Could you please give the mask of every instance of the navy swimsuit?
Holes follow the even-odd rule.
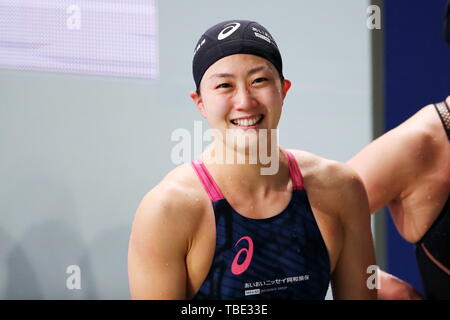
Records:
[[[234,210],[223,196],[219,188],[201,160],[197,159],[191,163],[212,202],[215,217],[216,231],[216,245],[212,264],[205,280],[193,299],[324,299],[327,291],[330,279],[330,264],[328,252],[311,209],[298,164],[291,153],[284,151],[289,160],[289,169],[293,187],[291,199],[286,208],[275,216],[264,219],[253,219],[245,217]]]

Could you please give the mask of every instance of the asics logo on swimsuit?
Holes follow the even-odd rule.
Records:
[[[245,240],[247,240],[248,244],[248,250],[247,248],[243,248],[239,250],[234,259],[231,268],[231,272],[235,275],[239,275],[246,271],[249,266],[252,259],[253,253],[253,242],[251,238],[247,236],[244,236],[237,241],[235,245],[236,246],[238,245],[240,241]],[[242,264],[238,264],[238,260],[242,253],[246,252],[246,257]]]
[[[232,34],[240,27],[240,23],[236,22],[228,24],[227,24],[224,29],[220,32],[217,38],[219,39],[217,40],[222,40],[226,38]]]

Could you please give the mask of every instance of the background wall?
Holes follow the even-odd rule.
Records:
[[[280,127],[280,142],[284,147],[302,149],[344,162],[371,140],[370,32],[366,26],[368,1],[354,0],[341,1],[325,0],[236,1],[219,2],[204,0],[190,1],[158,0],[159,56],[159,78],[154,80],[61,74],[7,70],[0,70],[0,299],[128,299],[127,248],[131,223],[139,201],[175,164],[171,162],[170,152],[175,143],[169,139],[176,128],[186,128],[193,134],[194,122],[202,119],[187,96],[194,86],[191,74],[191,60],[195,44],[203,31],[217,22],[235,18],[256,20],[269,29],[277,42],[283,55],[285,76],[294,83],[286,100]],[[81,270],[81,290],[66,289],[66,267],[77,264]],[[203,129],[209,128],[203,119]]]

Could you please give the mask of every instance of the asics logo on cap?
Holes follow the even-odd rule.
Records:
[[[194,56],[201,47],[202,46],[205,44],[206,40],[207,39],[203,39],[198,45],[195,49],[194,52]]]
[[[240,23],[236,22],[228,24],[227,24],[224,29],[220,32],[217,38],[219,39],[217,40],[222,40],[226,38],[232,34],[240,27]]]

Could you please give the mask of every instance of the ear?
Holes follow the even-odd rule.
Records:
[[[206,112],[204,107],[201,95],[199,95],[196,91],[192,91],[189,95],[190,97],[194,102],[194,103],[201,114],[204,118],[208,118],[206,116]]]
[[[291,81],[287,79],[284,79],[283,84],[282,91],[282,95],[283,99],[285,98],[287,93],[291,86]]]

